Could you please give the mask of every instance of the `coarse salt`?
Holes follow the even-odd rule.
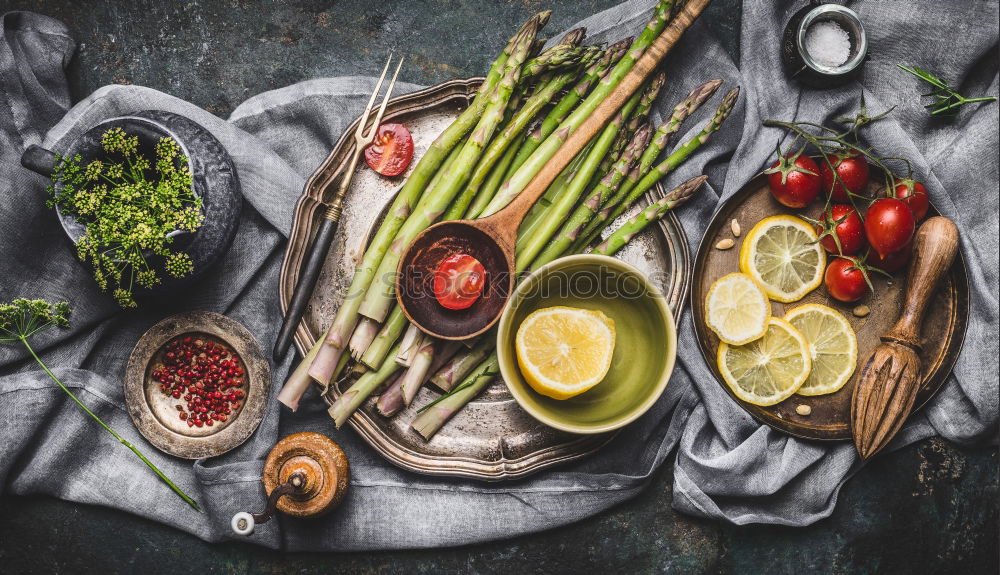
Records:
[[[849,59],[851,46],[849,33],[834,21],[823,21],[810,25],[807,31],[805,47],[812,59],[823,66],[836,67],[843,65]]]

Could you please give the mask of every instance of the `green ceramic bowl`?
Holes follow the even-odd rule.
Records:
[[[520,406],[535,418],[548,426],[573,433],[588,434],[601,433],[620,428],[637,419],[655,403],[664,390],[674,367],[676,352],[676,332],[672,315],[662,294],[639,270],[617,259],[594,255],[577,255],[559,259],[541,268],[520,283],[514,292],[498,323],[497,346],[501,373],[510,391]],[[514,339],[521,322],[533,311],[553,306],[568,306],[601,311],[615,321],[616,343],[610,370],[602,382],[582,394],[566,400],[555,400],[537,393],[523,379],[517,362]]]

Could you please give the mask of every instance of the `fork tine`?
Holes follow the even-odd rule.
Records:
[[[370,97],[363,114],[364,121],[360,122],[356,132],[356,137],[360,138],[364,138],[364,132],[367,121],[372,109],[375,100],[380,91],[392,59],[392,55],[391,53],[384,67],[380,77]]]
[[[391,96],[397,77],[405,58],[401,57],[390,83],[387,88],[379,109],[377,114],[374,120],[371,134],[369,136],[373,137],[381,121],[389,100],[390,100]]]

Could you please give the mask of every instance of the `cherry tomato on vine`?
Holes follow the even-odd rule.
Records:
[[[414,150],[414,146],[411,134],[404,125],[396,123],[388,123],[379,126],[374,140],[364,151],[366,163],[375,171],[382,175],[391,177],[401,175],[410,164]]]
[[[480,297],[485,285],[486,275],[483,265],[475,258],[469,255],[459,253],[447,257],[439,264],[433,279],[433,290],[438,303],[447,309],[458,310],[469,308]]]
[[[837,257],[828,266],[823,279],[830,296],[842,302],[854,302],[859,300],[864,296],[868,286],[863,269],[857,266],[857,262],[847,258]]]
[[[870,168],[867,161],[860,153],[849,151],[830,155],[829,159],[833,166],[833,171],[825,160],[821,160],[819,168],[822,188],[835,202],[850,203],[848,192],[857,195],[866,195],[870,174]],[[836,181],[834,174],[834,169],[840,180]]]
[[[857,255],[866,245],[864,225],[856,209],[848,204],[832,204],[823,213],[820,219],[820,225],[815,226],[818,234],[820,234],[820,242],[826,251],[832,254]],[[837,243],[839,238],[839,250]]]
[[[772,194],[777,201],[785,206],[793,208],[801,208],[806,206],[816,198],[820,189],[819,168],[813,159],[800,153],[781,155],[764,173],[768,174],[768,183]]]
[[[909,263],[912,253],[912,241],[899,250],[885,255],[886,256],[880,256],[874,251],[869,252],[866,263],[871,266],[882,270],[889,273],[895,272],[903,268]]]
[[[912,239],[915,228],[915,221],[913,213],[904,201],[894,198],[882,198],[874,202],[869,208],[866,215],[865,224],[866,235],[869,243],[883,260],[889,254],[902,250]]]
[[[925,186],[921,183],[910,178],[895,181],[894,192],[895,198],[902,200],[911,210],[916,223],[922,221],[926,216],[929,206],[929,198]]]

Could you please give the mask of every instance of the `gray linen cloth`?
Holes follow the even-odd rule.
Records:
[[[258,509],[264,496],[259,481],[263,457],[280,437],[303,429],[324,432],[340,443],[351,457],[353,479],[347,500],[333,515],[313,521],[284,518],[260,527],[251,542],[294,550],[387,549],[457,545],[523,534],[579,520],[634,496],[670,454],[675,453],[675,508],[688,513],[740,523],[809,524],[831,514],[841,485],[861,467],[850,444],[803,442],[758,424],[728,398],[702,362],[687,312],[679,318],[679,364],[666,393],[654,408],[593,457],[516,482],[497,484],[416,476],[385,463],[350,430],[336,432],[314,392],[295,415],[271,402],[261,427],[244,445],[222,456],[192,463],[168,457],[147,444],[134,429],[123,406],[121,378],[132,345],[147,328],[170,313],[191,309],[216,310],[244,323],[268,350],[280,325],[276,285],[294,204],[309,174],[364,105],[373,83],[364,77],[313,80],[250,98],[226,121],[171,96],[140,87],[108,85],[70,109],[63,69],[75,46],[61,23],[34,14],[12,13],[3,17],[0,63],[4,106],[0,106],[0,246],[0,296],[69,300],[75,308],[72,328],[38,337],[37,351],[81,398],[204,506],[206,514],[193,512],[136,459],[75,407],[18,347],[0,348],[0,487],[10,494],[44,493],[72,501],[104,505],[149,517],[212,541],[230,538],[228,520],[236,510]],[[669,83],[655,110],[660,118],[694,85],[715,76],[744,89],[735,113],[713,140],[667,180],[671,184],[705,172],[711,185],[679,213],[693,250],[718,202],[736,190],[769,160],[780,131],[760,127],[765,118],[824,121],[853,112],[862,90],[873,112],[895,104],[896,111],[865,134],[878,153],[910,157],[939,209],[959,224],[972,292],[972,312],[965,348],[947,385],[928,407],[910,419],[891,449],[937,434],[961,443],[996,441],[998,417],[997,104],[969,108],[950,121],[931,120],[917,97],[926,88],[894,66],[913,63],[942,73],[970,94],[997,93],[997,2],[968,2],[961,9],[940,1],[852,3],[869,25],[872,58],[861,82],[830,91],[806,91],[783,77],[778,62],[780,33],[789,15],[803,3],[756,1],[744,4],[740,62],[733,62],[702,22],[696,23],[668,58]],[[205,281],[165,306],[123,313],[98,289],[75,258],[52,213],[43,206],[45,181],[17,164],[22,149],[40,141],[57,151],[100,119],[150,108],[182,113],[210,129],[234,156],[247,204],[232,250]],[[631,1],[585,20],[592,41],[614,40],[636,32],[645,23],[652,1]],[[711,112],[718,96],[684,126],[689,138]],[[275,394],[292,364],[274,365]]]

